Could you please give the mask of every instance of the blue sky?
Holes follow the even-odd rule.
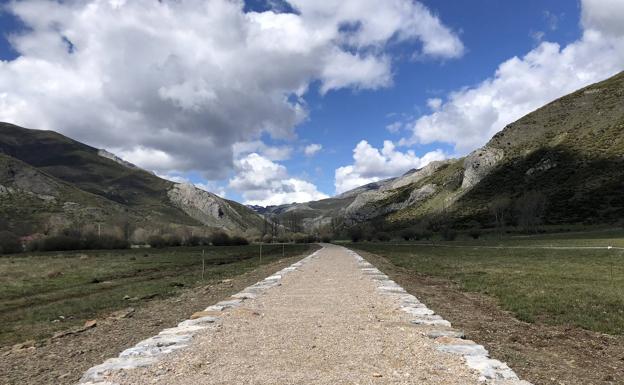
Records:
[[[375,19],[363,9],[336,21],[321,5],[298,0],[286,8],[262,1],[248,2],[240,14],[224,0],[208,1],[212,8],[202,10],[197,0],[186,0],[164,19],[157,12],[144,23],[168,23],[172,33],[147,38],[160,43],[141,54],[154,60],[147,69],[164,68],[175,58],[174,84],[145,76],[111,72],[138,66],[132,44],[142,47],[141,25],[133,26],[114,12],[140,12],[157,6],[146,0],[129,4],[117,0],[100,7],[99,19],[116,16],[111,22],[121,24],[125,34],[86,26],[90,16],[77,4],[53,5],[55,12],[49,12],[50,2],[34,0],[29,4],[13,5],[0,15],[0,28],[5,38],[0,42],[0,88],[0,96],[0,118],[35,128],[52,128],[95,146],[106,148],[142,166],[177,181],[188,181],[241,202],[272,204],[330,196],[362,183],[392,176],[441,157],[461,156],[485,143],[495,131],[542,104],[586,84],[602,79],[622,69],[623,32],[616,24],[624,11],[617,1],[576,1],[422,0],[395,0],[413,6],[413,20],[401,19],[391,37],[384,39],[363,32],[356,44],[339,31],[323,42],[310,38],[344,26],[345,19],[366,25]],[[202,62],[212,64],[220,54],[233,57],[234,35],[248,33],[241,52],[241,59],[216,68],[224,73],[194,72],[192,59],[201,55],[202,38],[224,52],[206,52]],[[264,26],[278,26],[274,35],[255,35],[239,26],[250,21],[240,15],[251,10],[259,13],[252,21]],[[55,110],[66,103],[84,103],[92,97],[98,108],[86,106],[73,122]],[[54,90],[56,79],[66,79],[81,86],[60,101]],[[183,21],[190,13],[202,15],[206,18],[197,21],[196,29]],[[319,51],[297,46],[300,33],[310,45],[319,44]],[[177,28],[193,35],[186,41],[172,39]],[[27,83],[35,72],[46,87],[39,89]],[[309,144],[321,144],[322,150],[307,156],[303,149]],[[280,18],[280,12],[300,8],[294,19]],[[164,121],[157,116],[169,107],[176,118]],[[196,46],[198,51],[179,51],[168,44]],[[449,43],[441,50],[433,52],[425,45],[440,42]],[[114,54],[99,59],[100,48],[108,45]],[[39,59],[32,66],[17,62],[24,58]],[[237,152],[235,142],[247,142],[247,150]],[[209,13],[230,12],[215,22]],[[285,46],[283,54],[271,44],[274,40]],[[150,108],[156,92],[161,106]],[[328,60],[316,61],[318,54],[330,54]],[[242,99],[238,104],[230,94],[235,90]],[[56,51],[49,48],[49,40],[59,43]],[[68,40],[77,52],[65,52]],[[5,37],[17,33],[22,34],[11,42]],[[590,39],[589,32],[598,34],[599,39]],[[231,77],[227,66],[235,68]],[[302,22],[292,26],[285,21]],[[26,21],[18,23],[16,14]]]
[[[394,49],[398,58],[394,70],[394,85],[386,89],[371,91],[340,90],[321,97],[315,91],[310,94],[309,102],[312,108],[311,119],[299,128],[298,133],[302,139],[323,144],[328,151],[321,157],[310,160],[300,157],[292,162],[288,168],[295,173],[308,174],[324,192],[331,193],[334,187],[333,172],[337,165],[345,165],[352,162],[352,150],[359,141],[364,139],[376,147],[380,147],[386,139],[398,139],[401,134],[391,134],[385,127],[398,119],[397,115],[404,114],[416,117],[428,112],[427,99],[434,97],[443,97],[448,93],[459,88],[476,84],[492,75],[500,63],[511,57],[524,55],[537,45],[533,32],[543,31],[546,39],[564,44],[577,40],[581,32],[578,5],[575,1],[544,1],[534,0],[515,2],[493,0],[457,1],[423,1],[429,8],[440,16],[445,23],[460,32],[460,36],[467,49],[466,55],[458,59],[414,61],[409,59],[409,49],[399,46]],[[452,145],[437,143],[411,146],[420,155],[440,147],[452,154]],[[550,15],[555,15],[558,21],[554,30],[551,26]],[[311,171],[317,167],[325,171],[319,175]]]

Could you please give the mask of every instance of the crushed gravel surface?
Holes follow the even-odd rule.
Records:
[[[283,278],[281,285],[252,300],[245,300],[242,307],[225,311],[223,317],[214,327],[199,334],[189,347],[168,355],[156,365],[116,373],[108,380],[120,384],[318,384],[478,384],[478,376],[465,365],[462,357],[436,351],[433,341],[425,336],[422,328],[409,322],[409,318],[389,297],[379,294],[373,281],[359,270],[355,260],[344,248],[329,246],[318,253],[318,257]]]

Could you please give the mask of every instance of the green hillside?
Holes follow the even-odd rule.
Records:
[[[435,172],[414,182],[395,189],[379,189],[357,212],[374,213],[368,217],[383,217],[390,228],[404,228],[425,219],[444,217],[444,221],[456,227],[494,226],[493,201],[505,205],[505,225],[518,225],[522,220],[524,207],[535,206],[534,222],[546,225],[571,224],[619,224],[624,218],[624,72],[556,100],[509,125],[496,135],[483,147],[463,158],[450,161],[437,168]],[[417,195],[421,191],[434,192]]]
[[[235,202],[229,201],[189,185],[185,186],[168,181],[122,160],[111,154],[76,141],[55,132],[27,129],[7,123],[0,123],[0,165],[2,169],[0,185],[4,192],[1,197],[2,213],[11,230],[23,235],[35,232],[48,232],[49,226],[57,230],[62,227],[83,226],[87,223],[104,223],[125,227],[130,223],[133,228],[141,227],[154,231],[170,230],[171,226],[192,228],[197,227],[220,228],[237,232],[253,231],[262,227],[262,219],[250,209]]]

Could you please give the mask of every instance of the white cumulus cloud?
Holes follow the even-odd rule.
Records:
[[[437,150],[427,153],[421,157],[417,156],[413,150],[408,150],[404,152],[399,151],[391,141],[385,140],[382,149],[378,149],[372,146],[366,141],[362,140],[356,146],[353,151],[354,164],[341,167],[335,170],[335,188],[337,194],[341,193],[360,186],[387,178],[399,176],[411,169],[423,167],[433,161],[446,159],[446,156],[442,150]]]
[[[236,174],[229,182],[229,187],[241,193],[245,204],[258,205],[262,206],[275,205],[297,202],[304,202],[328,198],[326,194],[318,191],[315,185],[307,181],[289,176],[286,167],[255,153],[251,153],[235,162]]]
[[[501,64],[494,75],[473,87],[463,88],[449,94],[444,102],[428,103],[433,113],[417,118],[411,125],[412,136],[401,140],[401,144],[444,142],[453,144],[457,153],[462,154],[482,145],[492,136],[509,124],[546,103],[582,87],[604,79],[624,70],[624,2],[619,0],[582,0],[582,17],[583,33],[581,38],[563,47],[555,43],[545,41],[522,57],[514,57]]]
[[[320,144],[313,143],[304,147],[304,154],[309,157],[313,156],[322,150],[323,146]]]
[[[208,179],[224,178],[232,170],[236,143],[258,141],[265,133],[277,139],[295,138],[294,128],[308,116],[305,97],[311,83],[318,83],[322,92],[348,87],[356,89],[384,87],[392,83],[392,64],[387,44],[397,42],[411,42],[417,54],[437,58],[453,58],[461,55],[464,48],[459,38],[421,3],[411,0],[289,0],[296,13],[281,13],[279,7],[263,12],[245,12],[243,0],[95,0],[73,1],[31,0],[9,2],[4,8],[19,18],[27,28],[9,38],[19,57],[14,60],[0,62],[0,120],[34,128],[55,130],[100,148],[112,149],[138,165],[166,174],[173,167],[179,171],[199,171]],[[265,156],[277,159],[285,157],[286,153],[270,155],[259,150]]]

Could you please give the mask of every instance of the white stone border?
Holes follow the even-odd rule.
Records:
[[[465,340],[462,332],[451,328],[451,323],[436,314],[414,296],[408,293],[400,286],[354,251],[345,248],[356,260],[359,267],[363,274],[376,281],[377,289],[382,295],[389,296],[397,301],[401,310],[412,316],[411,323],[419,325],[429,326],[434,328],[422,333],[436,341],[436,348],[442,352],[460,355],[464,358],[466,365],[480,374],[479,381],[486,384],[507,385],[532,385],[528,382],[520,380],[513,370],[505,363],[489,357],[489,352],[482,346],[470,340]]]
[[[86,385],[118,385],[105,380],[108,374],[115,371],[149,366],[155,364],[167,354],[190,345],[195,335],[212,328],[214,324],[221,318],[217,316],[207,316],[194,319],[190,319],[179,323],[176,327],[165,329],[157,335],[144,340],[121,352],[118,357],[108,359],[101,364],[88,369],[80,379],[79,384]],[[255,298],[273,287],[281,285],[280,281],[285,275],[298,269],[318,256],[323,247],[299,261],[287,267],[232,296],[235,299],[221,301],[206,308],[205,311],[218,312],[238,307],[246,300]]]

